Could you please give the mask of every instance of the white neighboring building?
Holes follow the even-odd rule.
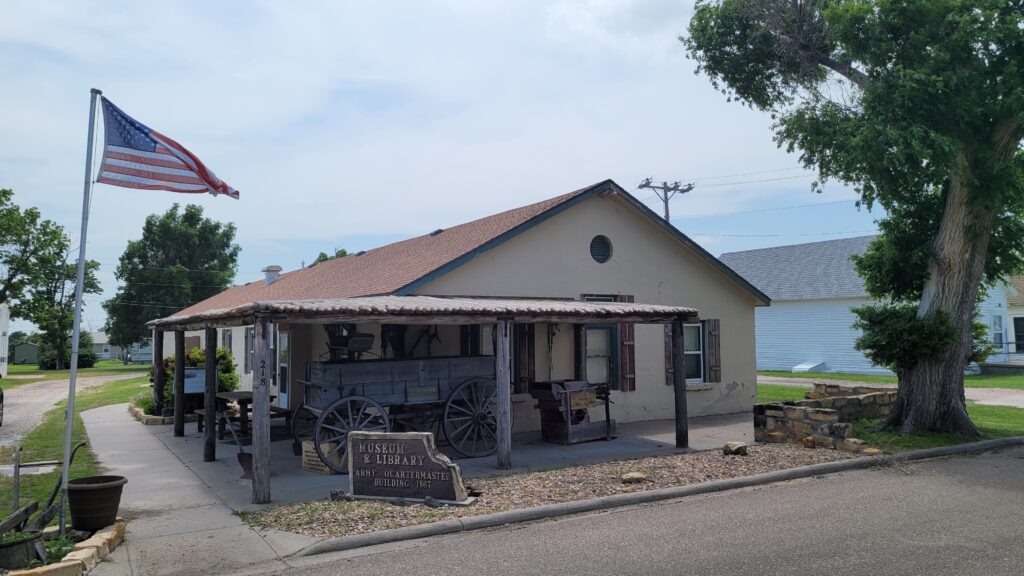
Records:
[[[758,370],[765,370],[802,371],[809,368],[813,371],[876,374],[890,374],[886,369],[873,364],[853,346],[861,332],[851,327],[856,319],[851,309],[870,303],[863,281],[854,268],[851,256],[863,253],[875,236],[858,237],[722,254],[721,260],[771,298],[771,306],[755,308],[756,360]],[[979,320],[989,326],[989,335],[998,353],[989,358],[989,362],[1006,362],[1007,322],[1007,294],[1003,284],[989,290],[979,308]]]

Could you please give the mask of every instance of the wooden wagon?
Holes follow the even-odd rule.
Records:
[[[338,472],[346,472],[347,434],[352,430],[375,431],[440,429],[451,448],[463,456],[478,457],[494,454],[497,445],[495,362],[493,357],[443,357],[403,360],[358,360],[307,363],[304,402],[292,419],[292,434],[297,446],[311,437],[317,453],[325,465]]]

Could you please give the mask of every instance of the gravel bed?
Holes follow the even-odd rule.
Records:
[[[478,502],[472,506],[432,508],[419,504],[403,506],[377,501],[336,502],[323,500],[290,504],[259,512],[242,514],[244,520],[252,525],[320,537],[335,537],[367,533],[447,519],[598,497],[620,493],[655,489],[751,475],[801,466],[852,458],[851,454],[835,450],[812,450],[785,444],[749,445],[747,456],[724,456],[720,450],[644,458],[570,467],[555,470],[467,480],[467,485],[480,493]],[[620,477],[627,472],[639,472],[647,475],[647,481],[635,484],[623,484]]]

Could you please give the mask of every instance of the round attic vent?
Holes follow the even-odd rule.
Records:
[[[605,263],[611,258],[612,252],[612,245],[610,241],[606,236],[598,235],[593,238],[590,244],[590,253],[593,259],[599,263]]]

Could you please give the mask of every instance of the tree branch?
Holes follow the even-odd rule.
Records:
[[[854,68],[850,62],[840,62],[826,55],[820,54],[813,54],[820,65],[830,69],[846,78],[862,89],[866,88],[870,84],[871,80],[869,76],[860,70]]]

